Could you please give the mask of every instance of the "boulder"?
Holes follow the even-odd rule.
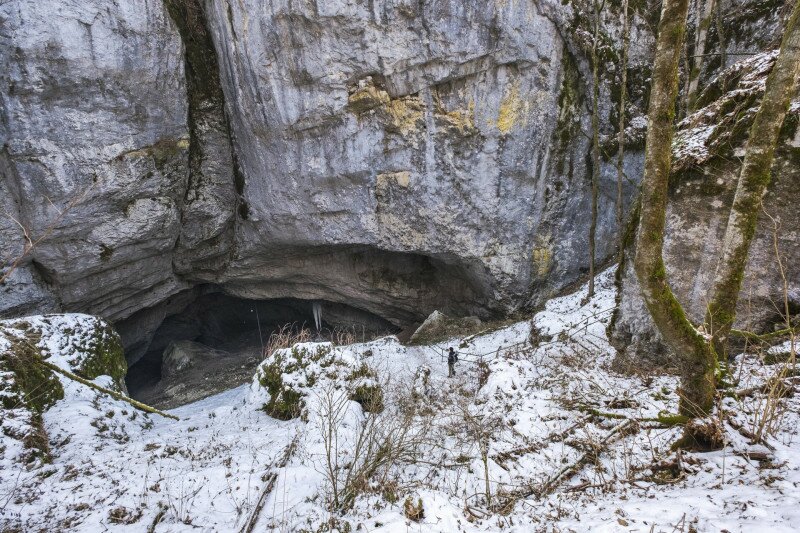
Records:
[[[463,337],[478,332],[483,324],[479,318],[474,316],[458,318],[450,317],[436,310],[415,330],[410,339],[410,344],[430,344],[446,340],[455,337]]]

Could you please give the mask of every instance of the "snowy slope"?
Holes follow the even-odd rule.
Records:
[[[467,339],[457,339],[431,346],[405,347],[392,337],[353,346],[305,345],[306,350],[322,349],[338,363],[286,373],[304,398],[303,416],[285,422],[269,416],[261,409],[270,396],[259,381],[174,410],[180,421],[144,414],[79,384],[62,380],[66,396],[43,415],[52,446],[53,463],[29,471],[6,463],[0,473],[0,525],[27,531],[237,531],[252,525],[252,531],[666,531],[794,531],[800,523],[800,458],[791,452],[797,438],[798,400],[790,397],[776,435],[768,439],[769,446],[751,444],[744,435],[755,426],[764,398],[757,393],[742,400],[724,399],[723,408],[731,413],[724,450],[676,455],[668,450],[681,430],[659,423],[658,416],[678,409],[675,376],[619,376],[609,369],[614,353],[604,333],[615,302],[612,270],[597,276],[597,294],[582,306],[586,289],[551,301],[529,321]],[[350,507],[332,513],[333,481],[343,486],[349,470],[366,456],[360,452],[365,434],[411,452],[380,466],[360,484]],[[365,413],[357,402],[348,400],[355,383],[348,375],[366,363],[383,390],[385,409],[379,414]],[[737,360],[738,389],[758,386],[777,370],[748,355]],[[452,345],[462,355],[455,378],[448,379],[444,353]],[[424,516],[413,521],[406,516],[406,498],[412,505],[421,502]],[[487,474],[491,501],[486,499]]]

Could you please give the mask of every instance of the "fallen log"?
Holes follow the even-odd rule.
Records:
[[[272,491],[277,480],[278,473],[276,469],[285,467],[296,447],[299,436],[298,434],[287,447],[280,459],[272,465],[265,481],[265,485],[261,491],[259,498],[253,511],[250,515],[240,531],[242,533],[251,533],[257,524],[259,516],[265,502],[267,495]]]
[[[539,490],[535,490],[531,492],[540,498],[548,495],[553,492],[565,477],[573,475],[579,471],[591,458],[597,456],[599,450],[592,450],[583,453],[577,460],[570,464],[565,466],[547,481],[543,485]],[[600,447],[604,448],[609,444],[615,440],[617,436],[623,435],[637,426],[636,420],[628,419],[623,422],[612,429],[599,443]]]
[[[128,403],[134,407],[140,410],[176,420],[180,420],[177,416],[161,411],[155,408],[133,399],[121,393],[98,385],[89,380],[77,375],[54,364],[40,359],[39,363],[53,371],[98,391],[106,394],[114,398]]]
[[[545,438],[538,442],[529,445],[498,453],[492,457],[495,462],[502,467],[504,467],[504,463],[512,458],[521,456],[530,453],[536,452],[550,443],[559,442],[563,440],[577,428],[587,423],[592,418],[592,414],[579,420],[561,432],[555,432],[550,434]]]
[[[625,435],[639,427],[635,419],[627,419],[616,426],[599,442],[597,447],[593,450],[584,452],[576,461],[562,468],[539,487],[532,486],[524,490],[516,491],[509,494],[507,500],[513,499],[517,500],[533,496],[540,498],[547,496],[555,490],[567,476],[575,475],[591,458],[595,457],[599,454],[599,450],[606,447],[618,438]]]

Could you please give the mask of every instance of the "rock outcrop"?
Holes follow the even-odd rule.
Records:
[[[749,130],[764,92],[765,81],[778,52],[773,51],[757,55],[728,69],[707,85],[697,100],[701,108],[680,123],[673,149],[673,181],[667,218],[664,258],[671,285],[692,320],[699,325],[703,321],[708,294],[712,285]],[[797,284],[800,279],[800,215],[795,206],[800,205],[800,94],[793,101],[782,131],[772,170],[772,179],[750,252],[737,313],[736,328],[762,333],[785,327],[784,304],[784,281],[788,284],[787,296],[791,314],[800,313]],[[634,251],[631,247],[621,273],[620,307],[612,329],[612,338],[620,352],[619,364],[675,364],[661,341],[639,293],[639,288],[630,258]]]
[[[351,287],[347,295],[371,310],[395,305],[424,318],[436,303],[457,314],[507,310],[556,290],[586,271],[585,243],[588,232],[585,149],[584,73],[587,65],[578,32],[568,34],[578,15],[558,2],[385,2],[365,3],[334,0],[323,4],[270,2],[212,3],[206,15],[213,34],[244,183],[242,194],[247,216],[237,223],[236,259],[218,281],[235,283],[238,295],[285,296],[284,291],[322,291],[329,301],[343,298],[318,268],[335,269],[349,286],[351,269],[371,271],[370,263],[384,263],[390,272],[395,259],[383,256],[405,254],[416,263],[431,263],[433,273],[452,271],[470,284],[465,287],[425,287],[433,298],[405,298],[413,288],[390,287],[392,276],[371,276],[377,279]],[[612,252],[613,220],[602,220],[601,258]],[[267,268],[280,285],[269,291],[262,284]],[[368,250],[369,263],[360,260],[355,251]],[[419,266],[411,265],[410,276],[420,278]],[[287,264],[286,274],[273,262]]]
[[[181,208],[187,188],[187,161],[189,145],[186,92],[181,40],[161,2],[49,2],[17,0],[0,4],[0,96],[3,114],[0,123],[0,190],[3,214],[0,219],[2,265],[7,266],[22,250],[28,237],[39,243],[1,289],[0,312],[7,315],[56,310],[82,310],[114,320],[156,303],[187,286],[173,272],[172,257],[181,223]]]

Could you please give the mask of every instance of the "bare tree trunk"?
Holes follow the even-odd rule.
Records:
[[[98,385],[89,380],[62,368],[48,361],[40,360],[38,363],[72,380],[80,383],[100,392],[104,393],[118,400],[126,402],[140,410],[176,420],[180,420],[177,416],[164,412],[153,407],[133,399],[121,393]]]
[[[767,80],[765,93],[751,127],[733,204],[726,229],[720,261],[716,273],[705,321],[706,331],[712,334],[715,348],[720,355],[726,353],[728,337],[736,315],[736,307],[751,244],[755,231],[763,197],[771,180],[771,169],[780,132],[793,95],[797,92],[800,67],[800,2],[796,2],[793,12],[786,26],[779,55]]]
[[[685,23],[683,49],[684,76],[683,77],[683,98],[678,100],[678,120],[681,120],[686,117],[689,113],[688,94],[689,96],[689,83],[691,67],[691,61],[689,49],[689,39],[685,37],[690,27],[687,20]],[[693,2],[693,6],[697,6]]]
[[[481,459],[483,463],[484,467],[484,472],[485,490],[487,502],[487,508],[490,509],[492,508],[492,503],[490,482],[489,471],[489,459],[488,454],[489,440],[487,435],[484,441],[481,445]]]
[[[624,252],[624,215],[623,192],[624,164],[625,124],[625,120],[627,93],[627,72],[629,37],[628,16],[628,0],[623,0],[622,6],[623,14],[622,53],[620,69],[620,93],[619,116],[618,148],[617,157],[617,176],[616,219],[619,236],[617,255],[617,262],[621,265]]]
[[[688,0],[664,0],[659,26],[648,114],[648,129],[646,142],[640,225],[637,237],[637,247],[634,265],[644,300],[653,319],[664,340],[682,360],[682,376],[680,412],[687,416],[703,416],[713,408],[715,357],[708,342],[690,322],[669,286],[662,254],[671,161],[671,149],[674,132],[675,104],[678,91],[678,69],[686,26]]]
[[[723,15],[722,0],[716,0],[715,5],[715,23],[719,45],[720,55],[720,71],[725,69],[727,61],[727,54],[726,50],[727,44],[722,19]],[[724,86],[723,91],[724,93]]]
[[[702,7],[698,7],[698,20],[695,37],[694,57],[690,69],[687,74],[689,82],[687,97],[687,115],[694,111],[703,59],[705,50],[706,39],[712,18],[716,0],[699,0],[703,3]]]
[[[597,51],[599,38],[600,16],[601,5],[598,0],[594,0],[594,35],[591,56],[592,63],[593,87],[592,132],[592,181],[591,220],[589,234],[589,284],[587,298],[591,298],[594,294],[595,259],[598,192],[600,175],[599,119],[599,63]]]

